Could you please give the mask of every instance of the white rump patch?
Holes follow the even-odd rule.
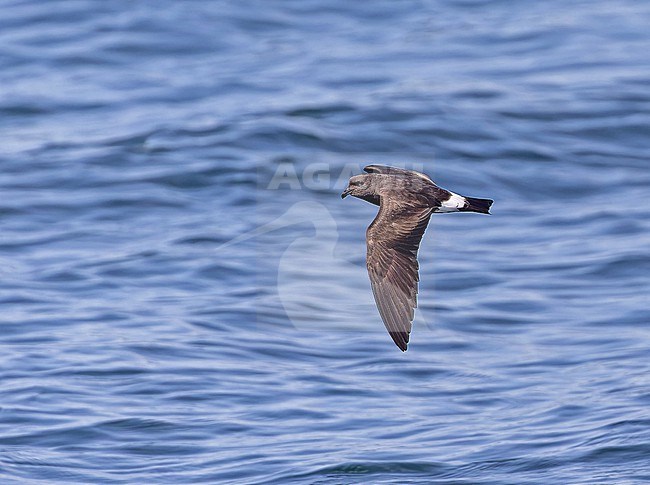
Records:
[[[454,212],[459,211],[459,209],[464,207],[467,203],[466,198],[454,193],[450,193],[452,194],[450,198],[443,202],[441,206],[437,208],[436,212]]]

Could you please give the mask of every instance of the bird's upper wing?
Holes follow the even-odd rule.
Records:
[[[418,284],[419,280],[417,254],[420,243],[433,209],[416,200],[408,201],[399,201],[382,197],[380,209],[376,217],[367,230],[367,266],[373,293],[380,315],[391,337],[402,351],[406,351],[417,301]]]
[[[368,173],[374,173],[388,175],[403,175],[411,177],[415,175],[420,177],[432,183],[434,183],[429,176],[420,172],[394,167],[382,165],[372,164],[364,167],[363,170]]]

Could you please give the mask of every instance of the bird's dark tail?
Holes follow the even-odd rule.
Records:
[[[485,214],[489,214],[489,210],[494,200],[489,199],[485,199],[468,197],[464,197],[468,204],[466,207],[459,209],[461,211],[468,211],[481,213]]]

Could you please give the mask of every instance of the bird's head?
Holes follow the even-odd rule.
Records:
[[[357,175],[350,178],[348,185],[341,195],[341,198],[344,198],[349,195],[363,199],[370,195],[374,195],[374,191],[372,185],[371,174],[364,174],[362,175]]]

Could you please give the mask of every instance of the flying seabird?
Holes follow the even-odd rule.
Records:
[[[381,317],[392,339],[402,351],[406,351],[417,301],[419,275],[418,270],[417,252],[432,213],[463,212],[475,212],[488,214],[493,200],[465,197],[439,187],[426,175],[419,172],[381,165],[369,165],[363,168],[366,174],[352,176],[347,187],[341,195],[344,199],[348,194],[381,207],[366,232],[367,250],[366,262],[375,301]]]

